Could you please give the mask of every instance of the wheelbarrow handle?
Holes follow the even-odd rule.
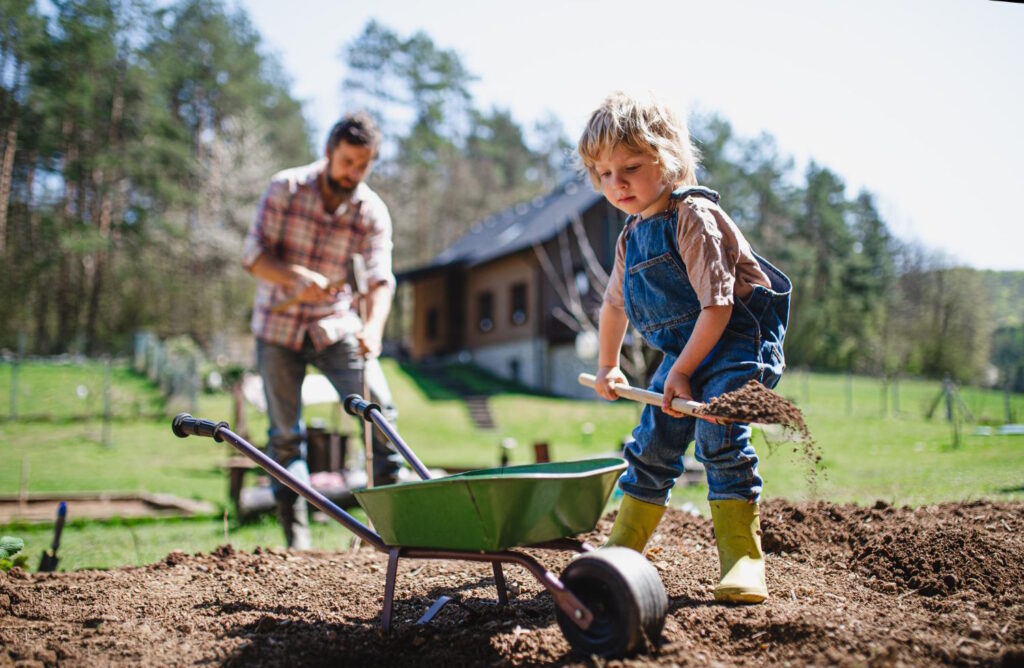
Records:
[[[355,417],[371,421],[369,410],[373,409],[378,411],[382,408],[377,404],[366,400],[357,394],[350,394],[344,400],[343,405],[346,412]]]
[[[172,432],[181,439],[191,435],[196,436],[212,437],[215,441],[224,442],[218,432],[222,428],[226,429],[230,427],[226,421],[214,422],[210,420],[195,418],[187,413],[180,413],[174,419],[172,423]]]
[[[612,386],[618,396],[624,398],[658,407],[662,407],[663,395],[660,393],[639,389],[623,383],[619,383]],[[690,400],[684,400],[677,397],[672,400],[671,407],[675,410],[686,415],[717,423],[722,419],[700,412],[705,408],[706,404]],[[581,373],[578,378],[580,384],[594,389],[596,382],[596,378],[593,374]]]
[[[305,481],[301,481],[287,469],[240,436],[231,431],[227,423],[195,418],[187,413],[181,413],[173,419],[172,428],[174,434],[182,438],[192,435],[212,437],[217,441],[226,442],[254,462],[268,474],[354,533],[367,543],[380,550],[386,549],[380,536],[337,505]]]
[[[378,428],[416,472],[422,480],[428,480],[432,478],[429,471],[412,450],[404,441],[394,428],[384,417],[378,404],[367,401],[357,394],[351,394],[346,397],[343,403],[345,411],[351,415],[365,420]]]

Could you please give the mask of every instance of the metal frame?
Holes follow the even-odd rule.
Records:
[[[218,441],[225,441],[287,487],[358,536],[361,540],[375,549],[389,554],[381,622],[384,632],[390,631],[397,572],[399,559],[433,559],[487,562],[492,564],[499,605],[507,605],[508,598],[502,564],[507,563],[521,566],[531,573],[551,595],[559,609],[581,629],[589,629],[594,615],[559,579],[532,556],[516,550],[481,552],[386,545],[381,536],[316,490],[297,479],[290,472],[246,440],[230,430],[227,423],[199,419],[183,413],[174,418],[173,430],[180,438],[192,435],[208,436]],[[431,479],[430,473],[381,413],[379,406],[365,401],[356,394],[345,399],[345,410],[374,424],[392,443],[422,479]],[[571,537],[523,547],[538,549],[569,550],[581,553],[593,550],[592,546]]]

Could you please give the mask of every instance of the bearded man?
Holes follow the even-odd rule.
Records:
[[[392,224],[387,206],[365,182],[380,149],[381,133],[370,115],[358,112],[341,119],[329,132],[324,157],[309,165],[285,170],[273,176],[245,240],[242,264],[258,281],[251,324],[256,340],[257,363],[263,382],[270,421],[267,454],[308,485],[305,428],[302,419],[301,387],[308,365],[313,365],[329,379],[341,397],[362,392],[365,373],[371,401],[381,405],[383,415],[393,422],[398,415],[377,358],[395,287],[392,265]],[[300,549],[311,548],[306,501],[275,480],[274,493],[288,546]],[[402,461],[387,441],[375,430],[373,480],[374,485],[394,483]],[[361,266],[365,268],[365,295],[351,290],[354,255],[361,256]]]

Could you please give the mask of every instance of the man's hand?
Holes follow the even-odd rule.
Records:
[[[628,384],[628,380],[619,367],[615,366],[610,367],[603,366],[598,368],[594,388],[597,394],[603,398],[610,400],[615,400],[619,397],[615,392],[614,385],[619,384]]]
[[[693,399],[689,376],[672,368],[666,379],[663,391],[662,410],[665,414],[674,417],[683,417],[684,414],[671,408],[671,403],[674,398],[678,398],[689,401]]]
[[[303,303],[314,303],[330,300],[333,296],[330,287],[330,280],[322,274],[299,265],[291,265],[291,270],[293,278],[290,288],[291,292]]]
[[[377,357],[381,353],[383,332],[371,323],[366,323],[363,327],[355,336],[360,346],[360,350],[364,357],[371,358]]]

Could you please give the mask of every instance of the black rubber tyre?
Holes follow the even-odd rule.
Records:
[[[668,599],[662,582],[655,568],[640,554],[630,549],[621,547],[609,547],[582,554],[569,563],[560,577],[563,583],[595,616],[589,629],[581,629],[556,606],[556,619],[564,635],[577,653],[587,656],[594,655],[609,658],[627,656],[656,643],[660,635],[668,609]]]

